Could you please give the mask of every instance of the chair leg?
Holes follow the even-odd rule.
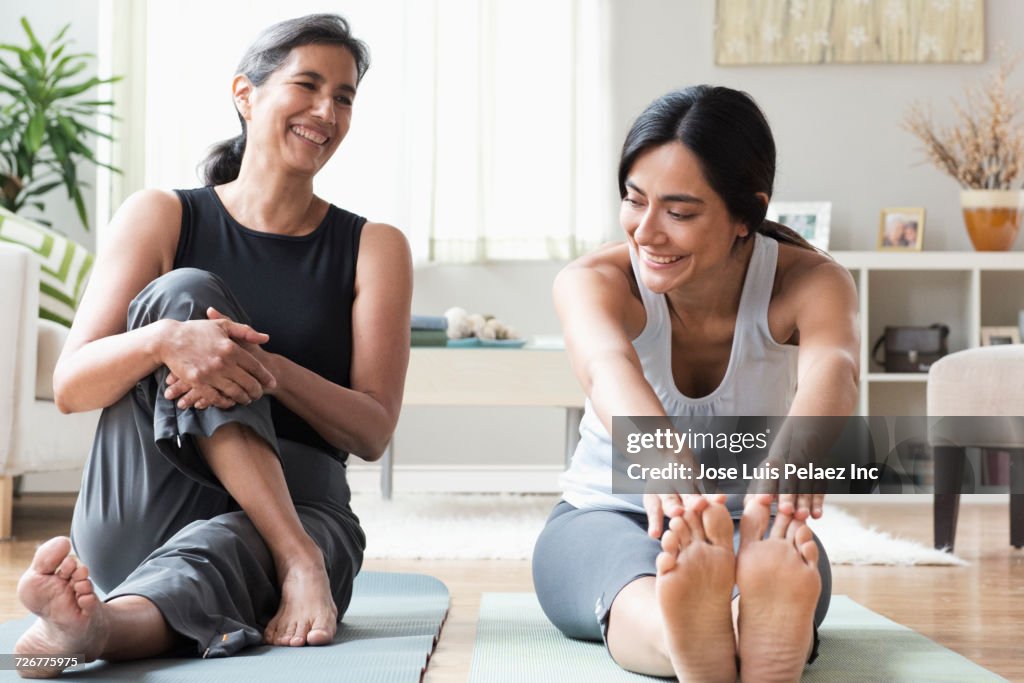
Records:
[[[0,476],[0,540],[6,540],[10,539],[12,535],[14,479],[12,476]]]
[[[966,457],[965,448],[937,446],[933,448],[935,493],[934,498],[934,544],[937,549],[948,548],[951,552],[954,548],[964,464]]]
[[[1024,547],[1024,449],[1009,450],[1010,470],[1010,541],[1012,546],[1017,549]]]

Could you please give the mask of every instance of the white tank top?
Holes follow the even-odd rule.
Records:
[[[721,384],[704,398],[690,398],[679,391],[673,378],[671,352],[672,330],[666,298],[647,289],[640,278],[636,278],[647,318],[645,327],[632,343],[641,363],[645,377],[669,416],[779,416],[787,414],[797,389],[797,346],[780,344],[771,337],[767,317],[778,259],[778,241],[755,232],[755,241],[742,290],[728,366]],[[580,440],[569,468],[559,479],[564,499],[577,508],[598,508],[643,512],[642,494],[612,494],[613,465],[611,440],[588,398],[580,427]],[[634,273],[638,272],[637,257],[631,247],[630,252]]]

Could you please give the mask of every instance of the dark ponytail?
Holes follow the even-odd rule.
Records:
[[[770,128],[764,115],[750,96],[743,92],[720,86],[700,85],[670,92],[653,101],[636,120],[628,133],[621,153],[618,176],[620,196],[626,197],[625,182],[637,158],[647,150],[672,142],[680,142],[700,160],[703,174],[710,187],[722,198],[732,217],[746,225],[752,233],[759,232],[778,241],[813,250],[813,246],[792,229],[765,219],[767,207],[757,194],[772,195],[776,165],[776,148]]]
[[[221,185],[236,179],[239,173],[246,143],[246,136],[244,132],[233,138],[217,143],[211,147],[206,158],[202,163],[202,174],[204,185]],[[245,127],[243,122],[243,132]]]
[[[335,14],[313,14],[277,23],[263,31],[242,57],[236,72],[246,76],[254,87],[259,87],[284,63],[293,48],[313,44],[337,45],[346,48],[352,55],[356,63],[358,83],[369,67],[369,54],[367,46],[352,35],[347,20]],[[220,185],[237,179],[246,145],[246,126],[244,118],[238,114],[242,130],[240,135],[213,145],[199,167],[203,183],[207,185]]]

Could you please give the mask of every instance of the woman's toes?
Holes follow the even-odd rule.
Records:
[[[299,646],[307,644],[307,637],[310,630],[310,622],[304,622],[297,625],[296,629],[290,639],[290,646]]]
[[[675,553],[661,552],[656,559],[656,570],[658,575],[664,574],[672,570],[676,565],[676,560],[677,554]]]
[[[276,615],[268,624],[264,632],[264,642],[271,645],[275,643],[277,635],[277,627],[279,620]]]
[[[693,509],[687,509],[683,516],[690,533],[691,540],[702,544],[706,539],[702,519],[702,512],[698,512]]]
[[[819,554],[817,543],[814,541],[813,534],[810,528],[805,525],[796,532],[795,543],[806,563],[816,566],[818,562]]]
[[[277,644],[282,645],[292,645],[292,641],[297,629],[297,625],[295,622],[291,622],[278,634]]]
[[[662,550],[666,553],[673,555],[679,554],[679,542],[677,532],[670,530],[664,533],[661,542]]]
[[[59,564],[54,572],[55,575],[64,580],[70,580],[79,565],[77,559],[70,555],[67,555]]]
[[[704,512],[702,518],[705,533],[708,539],[712,544],[731,548],[733,544],[734,529],[731,517],[726,507],[722,504],[715,504],[708,507]]]
[[[73,584],[88,579],[89,575],[89,571],[87,566],[79,562],[77,566],[70,576],[70,580]]]
[[[769,506],[763,504],[753,497],[746,505],[740,521],[741,548],[752,542],[761,541],[768,527],[771,513]]]
[[[68,555],[71,549],[70,540],[66,537],[54,537],[39,546],[33,558],[31,569],[40,574],[54,574],[58,567]]]
[[[315,620],[306,637],[306,641],[311,645],[326,645],[333,641],[334,635],[336,631],[334,624],[329,623],[325,617]]]
[[[91,613],[100,603],[100,601],[94,593],[90,593],[86,594],[81,594],[76,596],[76,601],[80,609],[87,614]]]
[[[71,584],[73,590],[78,597],[83,597],[94,593],[94,588],[91,580],[87,579],[75,581]]]

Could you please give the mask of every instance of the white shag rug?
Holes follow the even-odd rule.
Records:
[[[392,501],[384,501],[376,494],[355,494],[351,505],[359,517],[368,539],[366,558],[398,559],[530,559],[535,541],[558,497],[553,495],[396,493]],[[825,546],[832,564],[870,565],[967,565],[964,560],[913,541],[893,537],[889,533],[864,526],[855,518],[836,507],[826,505],[825,514],[810,524]]]

